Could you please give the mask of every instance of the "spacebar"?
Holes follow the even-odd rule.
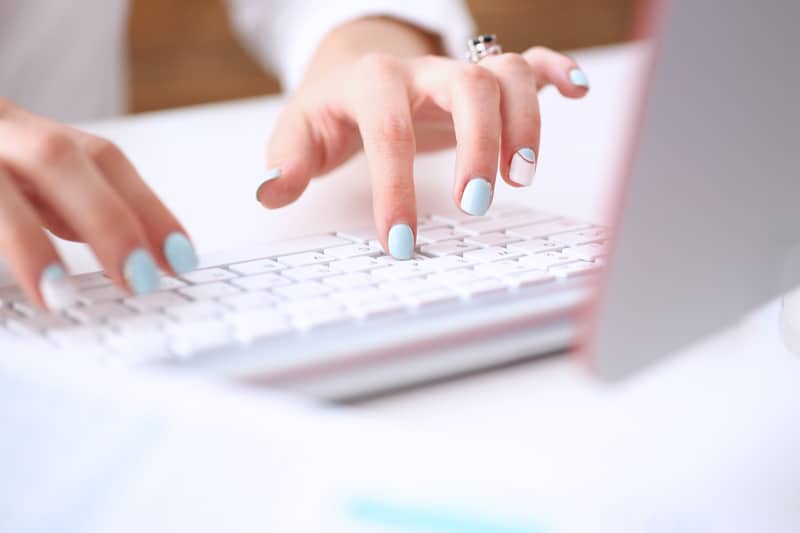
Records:
[[[260,243],[233,250],[223,251],[200,255],[200,268],[257,259],[274,257],[310,251],[316,251],[331,247],[352,244],[354,242],[332,235],[320,235],[318,236],[265,243]]]

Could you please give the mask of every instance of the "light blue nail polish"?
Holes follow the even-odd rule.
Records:
[[[58,263],[52,263],[43,269],[42,273],[40,278],[42,283],[48,282],[52,283],[60,281],[66,277],[66,273],[63,267]]]
[[[492,187],[489,181],[481,177],[477,177],[472,179],[467,183],[463,192],[460,206],[463,211],[471,215],[478,216],[484,215],[488,210],[491,204],[492,196]]]
[[[282,170],[279,168],[275,168],[267,171],[267,173],[263,176],[261,184],[258,187],[256,191],[257,201],[258,199],[258,190],[266,183],[275,179],[280,178],[282,174]]]
[[[147,294],[153,292],[159,288],[159,277],[156,264],[151,255],[145,249],[139,248],[131,252],[125,262],[124,269],[124,276],[133,292],[138,295]]]
[[[520,149],[517,153],[522,157],[529,162],[535,162],[536,160],[535,153],[533,149],[525,147]]]
[[[186,236],[179,232],[173,232],[164,240],[164,250],[165,256],[170,266],[176,273],[181,274],[187,273],[193,270],[197,267],[198,261],[196,254],[192,245]]]
[[[589,88],[589,82],[587,77],[583,71],[579,69],[572,69],[569,73],[569,78],[572,84],[580,87]]]
[[[390,255],[396,259],[405,260],[411,259],[414,254],[414,237],[413,232],[410,226],[406,224],[396,224],[390,228],[388,235],[388,247]]]

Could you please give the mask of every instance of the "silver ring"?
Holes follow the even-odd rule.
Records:
[[[468,50],[466,54],[466,59],[472,63],[477,63],[482,59],[491,55],[498,55],[502,53],[502,46],[497,42],[496,35],[492,34],[486,34],[484,35],[480,35],[468,41]]]

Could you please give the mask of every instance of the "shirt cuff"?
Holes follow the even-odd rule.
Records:
[[[332,29],[351,20],[372,16],[390,17],[415,26],[423,30],[440,36],[446,55],[461,58],[465,54],[467,40],[473,35],[473,22],[461,0],[428,0],[420,1],[406,0],[402,2],[395,0],[339,0],[335,2],[316,0],[299,3],[291,0],[280,2],[260,0],[228,0],[233,20],[251,52],[255,54],[265,67],[277,74],[282,83],[284,91],[291,91],[301,82],[308,62],[322,40]]]

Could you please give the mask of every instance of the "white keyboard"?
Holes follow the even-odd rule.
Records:
[[[204,267],[179,278],[163,276],[159,293],[130,298],[101,272],[74,276],[81,293],[81,303],[58,314],[42,312],[29,304],[18,287],[0,287],[0,346],[35,346],[76,351],[105,360],[138,363],[161,360],[182,361],[194,359],[206,352],[373,320],[390,316],[400,318],[423,310],[456,306],[488,296],[511,295],[522,287],[559,284],[570,278],[595,273],[603,266],[608,235],[604,228],[519,207],[495,206],[488,216],[478,218],[465,215],[423,217],[419,219],[416,258],[400,262],[384,254],[372,228],[361,231],[347,231],[270,244],[266,256]]]

